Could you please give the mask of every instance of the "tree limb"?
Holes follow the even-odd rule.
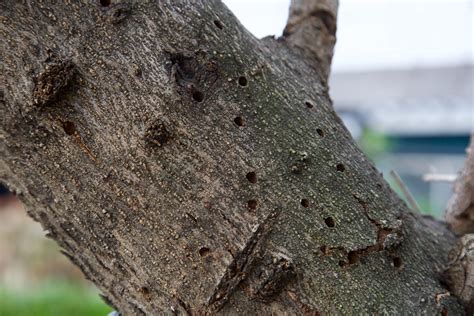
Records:
[[[450,224],[452,230],[458,234],[461,235],[469,233],[474,233],[474,135],[472,135],[470,145],[467,150],[467,158],[464,167],[454,185],[454,191],[453,195],[449,201],[445,216],[446,221]]]
[[[323,79],[327,81],[329,75],[333,52],[336,41],[337,18],[338,0],[292,0],[290,7],[290,11],[288,21],[283,33],[283,36],[288,43],[299,50],[305,57],[310,65],[317,69]]]
[[[274,41],[259,41],[249,34],[220,1],[28,1],[4,0],[0,2],[0,180],[24,202],[30,215],[41,223],[50,236],[60,244],[64,253],[97,285],[106,299],[124,315],[199,314],[219,312],[226,314],[402,314],[415,313],[438,314],[443,310],[460,315],[462,307],[454,297],[444,297],[439,305],[434,294],[446,292],[438,277],[438,269],[446,264],[446,255],[454,243],[453,235],[430,226],[409,211],[361,151],[335,113],[314,68],[305,63],[292,51]]]

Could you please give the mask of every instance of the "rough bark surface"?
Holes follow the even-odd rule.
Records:
[[[474,233],[474,193],[474,135],[472,135],[470,144],[467,150],[467,159],[463,169],[455,182],[453,195],[449,201],[445,216],[446,220],[449,224],[450,228],[458,235],[464,235],[458,241],[450,253],[450,260],[445,273],[446,281],[448,287],[453,294],[459,297],[465,307],[468,314],[474,314]]]
[[[327,91],[316,71],[281,41],[254,39],[219,1],[168,2],[162,1],[6,1],[0,2],[0,90],[0,180],[21,198],[32,217],[41,222],[48,235],[58,241],[64,252],[100,288],[105,299],[125,315],[156,314],[250,313],[255,314],[383,313],[464,313],[456,297],[441,294],[447,292],[438,279],[455,239],[444,226],[409,212],[405,204],[393,193],[369,160],[362,154],[331,107]]]
[[[450,224],[451,229],[458,234],[461,235],[469,233],[474,233],[474,134],[471,138],[471,143],[467,150],[467,159],[465,165],[455,183],[453,195],[449,201],[445,216],[446,221]]]
[[[467,234],[460,238],[451,252],[449,257],[450,261],[446,273],[446,281],[452,293],[460,299],[466,308],[466,312],[470,315],[474,315],[474,234]]]

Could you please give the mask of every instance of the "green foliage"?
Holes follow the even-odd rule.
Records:
[[[358,143],[363,151],[370,159],[375,160],[378,155],[389,150],[391,145],[388,137],[383,134],[370,129],[365,129]]]
[[[97,291],[90,287],[83,286],[62,281],[49,281],[37,287],[25,290],[15,290],[0,285],[0,316],[54,316],[58,315],[79,316],[106,316],[112,309],[103,302],[98,295]]]

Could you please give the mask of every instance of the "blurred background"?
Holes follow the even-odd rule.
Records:
[[[394,169],[419,205],[422,212],[440,218],[451,194],[452,182],[463,163],[470,133],[474,131],[474,0],[340,0],[338,21],[337,42],[330,81],[330,91],[336,109],[360,146],[373,161],[396,191],[400,193],[400,187],[389,174]],[[23,315],[106,315],[111,309],[102,302],[95,287],[83,278],[80,272],[60,254],[57,246],[45,237],[40,225],[28,218],[20,203],[4,189],[0,187],[0,316]],[[287,17],[290,0],[223,0],[246,28],[259,38],[269,35],[281,36]]]

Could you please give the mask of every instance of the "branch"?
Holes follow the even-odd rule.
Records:
[[[30,215],[40,222],[69,258],[99,287],[104,298],[123,315],[202,314],[217,312],[221,314],[440,314],[444,309],[452,315],[461,314],[461,306],[453,296],[439,296],[443,306],[428,298],[445,291],[433,272],[446,264],[445,255],[455,242],[413,215],[386,184],[371,162],[363,155],[331,108],[329,98],[312,69],[286,50],[272,50],[250,35],[219,1],[54,1],[33,2],[5,0],[0,1],[0,53],[2,57],[0,86],[0,181],[23,201]],[[274,212],[279,217],[267,224],[266,220]],[[388,248],[378,252],[382,240]]]
[[[448,268],[445,273],[447,285],[452,293],[461,300],[465,307],[468,315],[472,315],[474,312],[474,234],[468,234],[460,238],[455,246],[452,250],[449,255],[450,262]]]
[[[338,0],[292,0],[290,10],[288,21],[283,33],[283,36],[290,45],[300,50],[303,55],[307,58],[309,64],[319,72],[324,80],[327,81],[330,71],[330,67],[333,55],[333,51],[336,41],[336,28]]]
[[[449,254],[450,261],[445,272],[446,282],[451,292],[460,299],[469,315],[474,314],[474,233],[474,193],[474,133],[471,137],[471,142],[467,150],[467,159],[464,168],[454,184],[454,193],[450,200],[446,211],[445,218],[455,233],[463,235]]]
[[[468,154],[467,160],[461,173],[455,183],[453,195],[448,203],[448,205],[445,216],[446,221],[449,223],[454,232],[458,234],[474,233],[474,133],[471,137],[471,143],[467,150]]]

